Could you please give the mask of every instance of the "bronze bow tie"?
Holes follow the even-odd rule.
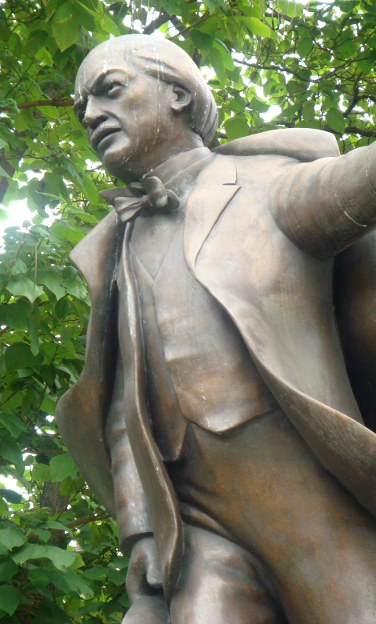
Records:
[[[131,183],[127,188],[115,188],[99,192],[99,195],[105,199],[109,204],[114,206],[122,222],[126,222],[134,219],[138,216],[147,217],[160,212],[169,212],[177,209],[179,205],[179,200],[176,194],[172,190],[167,190],[161,180],[155,176],[151,176],[143,179],[141,183],[137,182]]]

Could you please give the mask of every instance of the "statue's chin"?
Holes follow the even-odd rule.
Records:
[[[134,154],[131,149],[123,147],[122,149],[108,148],[101,159],[107,173],[120,179],[127,183],[137,178],[137,177],[132,171],[135,160]]]

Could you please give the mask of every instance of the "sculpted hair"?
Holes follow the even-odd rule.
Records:
[[[125,62],[164,82],[178,84],[190,92],[193,98],[189,108],[191,128],[200,135],[205,145],[209,144],[213,137],[217,128],[218,118],[217,108],[212,94],[200,71],[190,57],[180,48],[167,40],[157,39],[149,35],[124,35],[116,39],[117,44],[124,44],[123,51]]]

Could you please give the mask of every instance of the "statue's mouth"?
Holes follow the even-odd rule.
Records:
[[[92,133],[90,138],[90,142],[94,150],[98,151],[101,142],[109,136],[121,130],[118,126],[107,124],[102,124],[96,128]]]

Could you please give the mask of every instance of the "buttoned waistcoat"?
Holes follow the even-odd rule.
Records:
[[[227,144],[201,173],[188,199],[184,235],[184,253],[187,265],[192,274],[226,310],[239,330],[262,376],[288,417],[326,468],[372,513],[376,514],[376,435],[364,425],[348,379],[333,309],[332,294],[332,269],[334,256],[363,236],[376,221],[375,150],[371,147],[340,157],[333,137],[315,130],[267,132]],[[118,306],[115,272],[119,257],[127,276],[127,244],[120,259],[124,230],[113,211],[74,249],[71,258],[86,279],[91,294],[92,311],[88,336],[86,365],[78,381],[59,401],[57,419],[65,442],[83,476],[110,513],[116,514],[110,461],[104,440],[104,427],[113,392],[118,347],[123,338],[117,335]],[[134,386],[134,404],[128,407],[126,419],[132,454],[127,454],[130,474],[140,475],[139,500],[129,502],[129,530],[126,539],[149,530],[154,532],[164,573],[165,591],[169,594],[177,577],[182,553],[182,530],[173,489],[151,434],[143,377],[142,350],[135,285],[130,282],[122,309],[128,309],[128,318],[123,327],[129,345],[124,382]],[[149,510],[152,526],[147,526],[145,504]]]

